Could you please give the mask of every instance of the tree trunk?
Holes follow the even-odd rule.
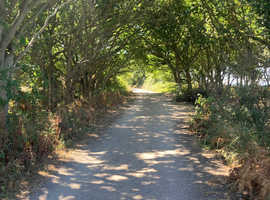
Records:
[[[222,71],[220,67],[216,67],[218,68],[215,70],[215,84],[218,88],[217,87],[218,90],[222,88],[223,86],[223,82],[221,72],[222,74]]]
[[[190,93],[191,93],[193,88],[192,87],[192,80],[189,70],[186,69],[185,72],[187,84],[188,85],[187,92]]]
[[[5,88],[7,87],[7,81],[5,80],[0,80],[0,96],[1,100],[0,109],[0,132],[7,129],[6,125],[8,110],[8,104],[6,103],[7,101],[7,92]],[[1,69],[3,69],[2,67]]]
[[[0,58],[0,62],[1,64],[0,68],[1,72],[0,73],[6,73],[5,76],[1,76],[6,78],[4,79],[0,79],[0,96],[1,100],[0,111],[0,131],[2,130],[7,131],[7,127],[6,124],[7,120],[8,112],[9,107],[8,106],[7,87],[7,83],[9,76],[9,71],[7,71],[14,63],[14,56],[13,54],[9,54],[8,56],[5,55],[5,51],[1,50],[3,51],[0,50],[1,53]]]
[[[73,86],[72,80],[71,78],[67,78],[66,80],[66,84],[65,97],[65,104],[67,105],[72,102],[73,98],[74,90],[73,92],[73,88],[72,84]]]
[[[48,73],[48,106],[47,104],[48,110],[50,110],[51,112],[52,108],[52,75],[51,66],[49,66]]]
[[[231,78],[231,74],[229,72],[228,74],[227,77],[228,75],[227,80],[227,86],[229,87],[230,86]]]
[[[181,83],[180,73],[175,71],[176,72],[173,72],[174,77],[175,81],[181,89],[182,81]]]
[[[240,87],[243,87],[243,77],[244,76],[240,75]]]

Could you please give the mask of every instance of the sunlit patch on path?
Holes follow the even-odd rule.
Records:
[[[150,94],[154,94],[155,92],[150,91],[142,89],[136,88],[135,87],[132,91],[132,92],[137,93],[141,93]]]
[[[89,135],[89,141],[80,145],[59,161],[58,165],[50,166],[47,172],[39,172],[39,176],[44,180],[41,186],[37,188],[26,198],[30,200],[55,200],[59,199],[102,200],[141,200],[217,200],[228,199],[228,193],[222,180],[228,173],[228,169],[208,154],[202,153],[192,138],[188,133],[186,121],[187,122],[192,109],[187,104],[175,104],[166,97],[155,93],[151,93],[139,89],[135,90],[138,96],[136,100],[126,109],[125,113],[100,134],[95,134],[95,138]]]

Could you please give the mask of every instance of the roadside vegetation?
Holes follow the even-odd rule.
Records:
[[[31,170],[41,163],[42,159],[53,153],[56,149],[63,148],[70,145],[74,139],[79,137],[95,128],[95,122],[100,115],[123,101],[128,93],[126,87],[120,82],[118,75],[128,59],[119,53],[126,42],[124,37],[120,37],[127,22],[117,20],[124,17],[129,18],[123,10],[111,8],[112,3],[95,3],[91,1],[43,1],[39,0],[11,1],[0,0],[0,96],[1,111],[0,128],[0,199],[12,192],[20,182],[21,175],[32,174]]]
[[[269,152],[270,146],[270,126],[269,121],[270,117],[269,106],[270,95],[269,88],[261,86],[244,86],[240,87],[234,86],[223,90],[222,95],[216,95],[212,94],[206,98],[200,95],[196,101],[196,111],[193,119],[191,128],[200,139],[203,145],[210,149],[217,149],[224,157],[228,164],[232,165],[230,180],[233,185],[246,195],[247,199],[269,199],[270,189],[270,156]]]
[[[205,147],[218,150],[229,164],[233,167],[230,178],[235,189],[245,194],[246,198],[253,199],[270,199],[270,159],[269,155],[270,145],[270,120],[269,57],[269,11],[269,1],[202,1],[168,1],[161,3],[157,1],[150,7],[144,8],[144,18],[141,26],[142,38],[141,42],[142,50],[148,53],[140,57],[147,65],[143,73],[141,67],[133,78],[145,88],[160,92],[174,92],[177,101],[187,101],[193,103],[196,107],[196,112],[191,127],[193,131],[200,139]]]
[[[228,162],[235,163],[236,167],[232,172],[231,179],[239,190],[246,193],[251,199],[268,199],[270,194],[270,159],[269,155],[270,141],[269,115],[270,55],[270,4],[268,0],[253,1],[249,0],[136,0],[93,1],[87,0],[25,0],[21,1],[9,0],[0,0],[0,150],[0,193],[4,195],[6,191],[12,189],[21,174],[25,173],[59,147],[64,147],[87,129],[91,129],[98,113],[121,102],[129,87],[136,86],[159,92],[174,92],[177,101],[187,101],[196,105],[196,112],[191,127],[205,145],[222,152]]]

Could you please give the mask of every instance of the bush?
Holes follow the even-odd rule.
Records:
[[[208,92],[205,90],[201,88],[195,88],[191,91],[189,91],[185,88],[182,88],[180,93],[179,91],[178,94],[176,96],[176,101],[179,102],[189,102],[193,104],[195,104],[195,103],[199,96],[200,95],[204,97],[208,97]]]
[[[0,185],[2,185],[2,188],[0,188],[0,194],[7,190],[13,189],[17,181],[22,174],[28,171],[42,159],[52,152],[55,148],[57,146],[59,137],[60,131],[58,127],[59,121],[59,117],[49,112],[37,110],[33,105],[32,110],[22,111],[18,112],[20,108],[15,106],[11,109],[16,109],[17,113],[10,113],[9,118],[8,133],[1,134],[0,139],[0,163],[1,167],[0,172]]]
[[[264,88],[235,88],[229,91],[224,92],[221,96],[212,96],[205,99],[201,94],[196,102],[196,114],[195,118],[198,120],[208,117],[211,123],[219,124],[218,123],[224,124],[228,127],[233,127],[233,129],[236,129],[241,132],[248,132],[243,134],[244,136],[248,135],[252,140],[256,138],[257,142],[265,146],[270,146],[269,123],[269,119],[270,115],[269,111],[269,98],[268,93],[264,91]]]
[[[237,185],[241,191],[246,190],[248,191],[250,197],[254,199],[255,195],[258,199],[262,199],[268,195],[270,191],[261,184],[266,182],[269,186],[270,174],[264,170],[270,168],[268,159],[270,146],[270,130],[269,117],[270,119],[269,106],[269,91],[265,88],[259,86],[255,87],[250,87],[232,88],[229,90],[224,90],[222,95],[213,95],[206,98],[201,95],[198,98],[195,103],[196,107],[196,112],[192,122],[192,128],[201,139],[204,144],[213,149],[221,149],[226,155],[228,161],[233,161],[229,158],[236,158],[243,165],[238,169],[237,180]],[[258,149],[264,149],[264,154],[262,155]],[[247,174],[252,174],[252,176],[247,176]],[[256,158],[263,158],[263,160]],[[258,190],[259,187],[263,189]]]
[[[8,132],[0,132],[0,199],[5,192],[12,191],[20,178],[25,172],[29,172],[44,158],[53,153],[56,148],[70,145],[73,139],[77,138],[91,129],[93,131],[93,126],[100,113],[104,113],[106,109],[123,102],[124,98],[123,96],[127,94],[124,87],[116,84],[106,90],[86,101],[82,100],[75,100],[72,104],[59,106],[54,113],[50,111],[46,110],[46,106],[42,104],[40,99],[30,93],[19,92],[19,96],[10,101],[9,117],[8,122]]]

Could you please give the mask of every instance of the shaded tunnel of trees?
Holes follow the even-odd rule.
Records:
[[[194,102],[198,94],[221,96],[232,88],[252,88],[243,94],[257,94],[258,99],[263,100],[269,88],[270,80],[270,4],[268,0],[153,0],[21,0],[0,0],[0,160],[1,168],[0,174],[5,174],[7,170],[14,170],[18,165],[27,168],[46,153],[51,151],[59,141],[72,138],[72,132],[64,135],[58,131],[58,126],[66,130],[74,129],[71,125],[77,122],[70,116],[74,111],[74,105],[94,107],[102,106],[102,102],[111,101],[111,105],[118,101],[125,89],[119,78],[129,72],[135,73],[142,72],[141,81],[145,79],[145,73],[158,70],[168,74],[169,78],[176,83],[176,88],[184,97],[178,97]],[[264,114],[257,122],[258,116],[250,117],[256,124],[256,131],[263,132],[269,116]],[[250,96],[238,97],[239,101],[247,102]],[[266,134],[260,134],[260,141],[266,141]],[[0,184],[6,180],[4,175],[0,179]],[[264,109],[269,112],[266,102]],[[264,101],[260,101],[257,105],[261,105]]]

